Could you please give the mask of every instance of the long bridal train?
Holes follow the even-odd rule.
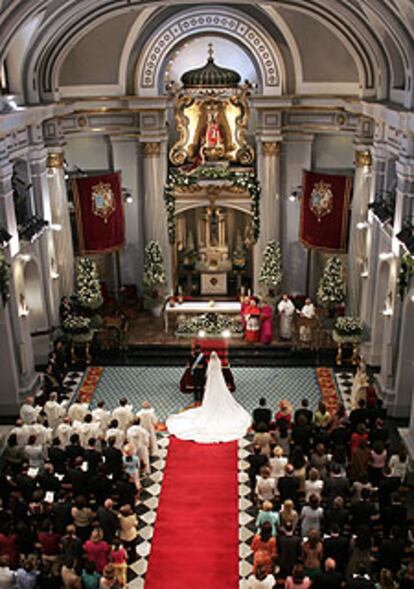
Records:
[[[183,440],[191,440],[201,443],[227,442],[237,440],[243,437],[251,424],[251,415],[237,402],[229,391],[222,373],[221,361],[216,352],[212,352],[208,366],[204,398],[201,406],[169,417],[166,422],[169,433]]]

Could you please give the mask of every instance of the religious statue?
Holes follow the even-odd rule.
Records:
[[[312,340],[312,321],[316,315],[315,307],[312,302],[310,298],[306,298],[305,303],[300,312],[301,323],[299,331],[299,338],[302,342],[306,343],[310,343]]]
[[[207,159],[217,160],[224,156],[225,150],[224,136],[217,121],[217,110],[209,110],[207,117],[207,123],[200,149],[200,153],[201,163],[204,164]]]
[[[292,337],[292,324],[295,311],[295,307],[289,296],[285,293],[282,298],[278,305],[278,310],[280,317],[280,335],[281,339],[290,340]]]

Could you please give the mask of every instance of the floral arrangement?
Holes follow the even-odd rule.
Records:
[[[3,306],[6,306],[8,300],[10,295],[9,288],[9,272],[8,268],[9,266],[6,259],[5,255],[1,251],[0,256],[0,295],[2,300]]]
[[[213,313],[207,313],[202,315],[184,320],[178,326],[175,333],[177,337],[188,337],[197,335],[199,331],[204,331],[207,336],[221,336],[224,331],[228,330],[231,334],[232,337],[242,337],[244,332],[242,323],[240,319],[231,318],[224,315]]]
[[[337,317],[334,328],[337,333],[342,336],[361,336],[363,332],[363,326],[362,321],[360,318],[349,316],[342,317]]]
[[[281,266],[281,253],[279,244],[272,240],[268,242],[268,243],[264,251],[262,264],[259,277],[259,283],[268,289],[275,289],[280,285],[283,276]]]
[[[65,319],[62,325],[63,330],[67,333],[74,334],[85,334],[89,332],[91,327],[91,321],[89,318],[79,315],[71,315]]]
[[[79,258],[77,269],[77,299],[80,306],[86,309],[97,310],[103,303],[103,298],[102,296],[101,287],[95,262],[89,258]]]
[[[343,280],[343,270],[341,260],[337,257],[330,257],[325,266],[323,274],[321,278],[317,292],[317,300],[320,305],[327,308],[333,308],[343,303],[344,303],[346,294],[344,281]]]
[[[164,266],[162,250],[160,244],[156,241],[150,241],[145,248],[144,257],[144,271],[143,276],[144,292],[147,304],[158,304],[164,295],[165,286],[167,282],[167,278]]]
[[[238,173],[222,167],[218,168],[211,168],[207,166],[201,166],[191,173],[186,173],[176,170],[170,171],[164,189],[164,200],[166,208],[167,218],[168,234],[170,243],[175,243],[175,188],[197,184],[198,179],[220,179],[228,181],[235,186],[243,188],[248,190],[251,198],[250,207],[252,219],[252,226],[254,242],[256,242],[260,234],[260,202],[261,188],[260,183],[255,172],[248,172]]]
[[[411,279],[414,273],[414,260],[412,256],[407,252],[402,254],[400,261],[400,267],[398,279],[398,293],[401,299],[403,299],[408,288],[410,284]]]

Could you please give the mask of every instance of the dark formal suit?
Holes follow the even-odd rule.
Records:
[[[258,407],[253,410],[253,427],[256,431],[257,426],[261,423],[263,423],[267,425],[270,423],[272,418],[272,414],[271,410],[265,407]]]
[[[279,479],[278,485],[278,489],[281,503],[290,498],[297,506],[298,497],[297,497],[299,489],[300,483],[298,478],[294,476],[284,476]]]
[[[312,424],[313,418],[313,412],[310,410],[306,408],[300,408],[295,411],[294,416],[294,422],[297,423],[300,416],[304,416],[306,420],[309,425]]]
[[[343,575],[339,572],[335,571],[326,571],[328,572],[323,572],[316,576],[313,582],[312,586],[316,589],[339,589],[344,586],[345,582]]]
[[[301,539],[297,536],[279,535],[277,539],[278,543],[278,552],[281,569],[281,573],[286,576],[291,574],[293,566],[297,561],[301,554]]]
[[[194,384],[194,401],[201,401],[203,400],[205,384],[206,380],[207,360],[204,354],[199,352],[194,352],[191,357],[190,362],[190,369]],[[199,359],[197,363],[198,357]]]
[[[338,572],[344,573],[346,564],[348,559],[349,545],[349,538],[342,536],[331,536],[323,540],[324,559],[329,558],[333,558],[336,562]]]

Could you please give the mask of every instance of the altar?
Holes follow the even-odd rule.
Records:
[[[167,303],[164,313],[165,331],[167,333],[169,332],[170,324],[180,315],[201,315],[205,313],[223,314],[239,316],[241,313],[241,303],[237,301],[231,301],[215,302],[212,304],[208,301],[190,301],[179,304],[177,303],[171,306],[171,303]]]

